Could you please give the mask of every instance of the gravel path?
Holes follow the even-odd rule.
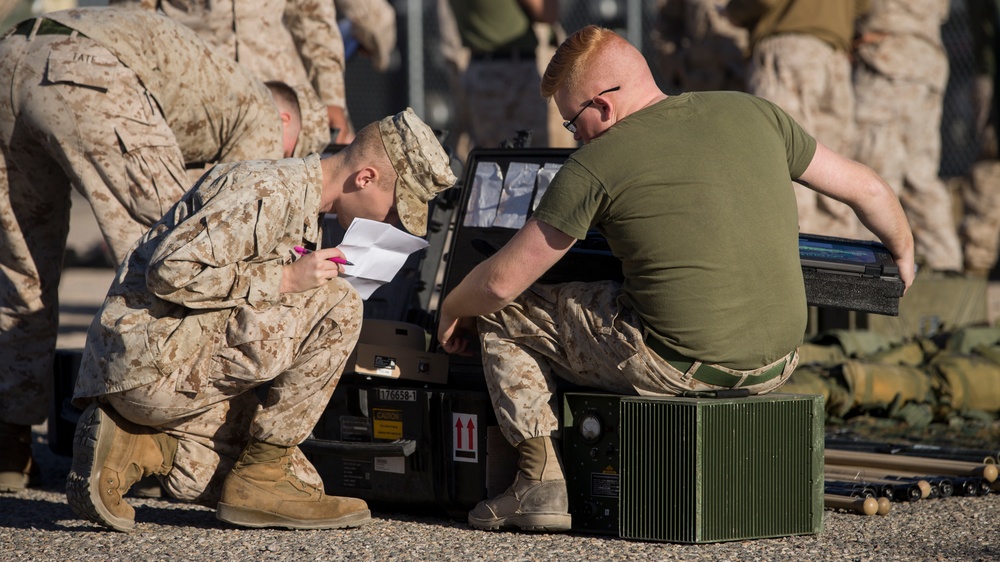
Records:
[[[0,560],[77,561],[108,561],[349,560],[409,561],[482,560],[596,561],[613,560],[791,560],[822,561],[945,560],[950,561],[995,560],[1000,552],[997,524],[1000,519],[1000,493],[984,497],[923,500],[911,504],[895,503],[887,516],[868,516],[825,510],[825,530],[821,535],[698,545],[640,542],[595,535],[496,533],[474,531],[461,520],[375,512],[373,523],[353,530],[315,531],[249,530],[234,528],[216,520],[211,509],[166,500],[130,499],[137,512],[135,530],[128,534],[111,532],[76,517],[66,503],[63,488],[71,460],[51,453],[44,441],[44,427],[37,427],[35,450],[44,469],[45,486],[13,495],[0,495]]]

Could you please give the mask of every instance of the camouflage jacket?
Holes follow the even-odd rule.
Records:
[[[248,72],[235,63],[214,52],[189,29],[166,18],[145,11],[110,8],[88,8],[47,13],[43,16],[76,30],[104,46],[137,75],[160,107],[187,163],[203,163],[282,157],[281,124],[274,101],[266,87]],[[174,143],[172,138],[150,138],[158,133],[142,123],[135,123],[132,131],[119,131],[123,143]]]
[[[74,395],[76,399],[133,389],[181,369],[210,368],[214,346],[253,341],[283,328],[267,314],[295,301],[279,292],[283,266],[290,262],[294,245],[318,247],[321,240],[320,205],[322,174],[318,154],[301,159],[245,162],[217,165],[135,244],[123,263],[89,332]]]

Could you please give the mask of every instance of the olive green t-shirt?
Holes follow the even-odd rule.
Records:
[[[802,175],[815,153],[816,141],[782,110],[768,101],[738,92],[702,92],[671,97],[629,116],[574,153],[557,173],[532,216],[580,240],[594,227],[606,237],[613,253],[623,264],[623,290],[639,315],[648,334],[686,357],[738,369],[754,369],[779,359],[800,344],[806,327],[806,302],[798,250],[797,208],[791,180]]]
[[[450,0],[451,5],[463,44],[474,52],[483,53],[492,53],[517,50],[531,52],[537,47],[538,41],[533,29],[531,20],[517,0]]]

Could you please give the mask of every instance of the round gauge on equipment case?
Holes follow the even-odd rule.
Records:
[[[581,419],[578,426],[578,430],[581,438],[588,442],[592,443],[599,440],[603,433],[603,425],[601,419],[594,413],[586,413]]]

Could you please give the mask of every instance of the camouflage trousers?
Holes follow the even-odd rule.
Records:
[[[900,198],[914,236],[915,250],[927,266],[937,270],[962,270],[962,252],[954,219],[950,193],[938,174],[941,150],[940,126],[943,92],[921,83],[891,79],[862,65],[855,72],[856,109],[859,141],[856,159],[869,166],[886,180]]]
[[[973,164],[971,172],[971,181],[962,194],[965,212],[961,227],[962,241],[964,245],[965,265],[967,269],[985,272],[992,270],[997,262],[1000,239],[1000,160],[982,160]]]
[[[171,496],[213,507],[218,503],[222,483],[251,437],[274,445],[293,447],[293,465],[299,478],[322,489],[322,481],[316,470],[296,446],[306,439],[324,411],[360,335],[363,305],[358,293],[343,280],[336,279],[315,290],[286,297],[278,325],[285,326],[276,339],[253,339],[253,334],[234,337],[231,329],[217,335],[208,350],[203,350],[197,363],[148,385],[102,397],[124,417],[137,424],[154,428],[178,439],[178,447],[172,470],[160,479]],[[277,317],[272,310],[267,312],[269,321]],[[241,313],[253,313],[247,305]]]
[[[92,207],[104,237],[115,259],[120,261],[132,243],[183,194],[188,184],[181,151],[159,108],[137,77],[104,47],[82,36],[50,35],[27,36],[14,34],[0,41],[0,161],[0,421],[27,425],[44,422],[51,397],[52,361],[57,336],[58,290],[68,232],[71,184],[84,195]]]
[[[535,58],[520,60],[472,60],[463,74],[461,81],[472,135],[475,146],[490,148],[497,148],[503,140],[516,138],[518,130],[532,129],[532,147],[549,147],[549,138],[547,126],[548,113],[547,102],[540,95],[540,78]]]
[[[478,319],[486,382],[500,427],[508,441],[515,446],[524,439],[557,434],[560,426],[557,399],[557,377],[578,385],[626,395],[663,396],[725,388],[700,382],[665,361],[645,345],[643,329],[637,314],[627,304],[619,283],[608,281],[593,283],[574,282],[556,285],[534,285],[504,309]],[[790,377],[797,364],[798,356],[794,350],[779,361],[787,361],[781,375],[762,383],[755,383],[753,378],[771,365],[746,372],[714,366],[733,375],[738,384],[755,395],[775,390]]]
[[[787,112],[811,135],[837,153],[850,157],[854,154],[855,131],[854,118],[855,105],[851,76],[851,65],[847,55],[814,36],[802,34],[782,34],[763,39],[755,46],[748,81],[748,91],[776,104]],[[850,207],[796,183],[794,187],[798,208],[800,231],[806,233],[856,238],[863,234],[862,226]]]

